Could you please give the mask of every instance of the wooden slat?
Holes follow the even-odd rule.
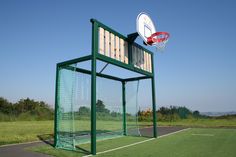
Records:
[[[110,55],[110,51],[109,53],[110,47],[110,36],[109,38],[110,34],[106,29],[105,31],[105,55],[109,57]]]
[[[125,40],[124,45],[124,53],[125,51],[124,55],[125,55],[124,59],[126,64],[128,64],[128,44]]]
[[[124,40],[120,38],[120,61],[123,62],[124,62]]]
[[[150,73],[150,68],[151,64],[150,59],[150,54],[148,54],[148,70]]]
[[[140,63],[139,61],[140,57],[139,50],[136,46],[136,64],[139,69],[140,67]]]
[[[147,61],[146,59],[147,65],[147,70],[149,73],[150,70],[149,63],[150,65],[149,60],[149,54],[147,52],[147,59],[146,57]]]
[[[141,69],[145,70],[144,69],[144,51],[140,49],[141,57]]]
[[[136,68],[136,55],[135,48],[132,44],[132,63]]]
[[[137,46],[136,49],[137,54],[136,52],[137,58],[137,64],[138,68],[142,68],[140,67],[141,63],[141,55],[140,50]]]
[[[134,46],[134,50],[135,56],[134,54],[135,58],[135,66],[138,67],[138,59],[137,48],[138,47]]]
[[[152,72],[152,65],[151,54],[149,54],[149,58],[150,66],[150,72]]]
[[[144,50],[144,70],[147,71],[147,54]]]
[[[114,34],[111,33],[110,35],[111,49],[110,47],[111,51],[111,56],[110,57],[114,59],[115,59],[115,38]]]
[[[99,28],[99,53],[104,55],[104,29],[100,27]]]
[[[119,42],[119,38],[117,35],[115,38],[115,55],[117,60],[120,60],[120,51],[119,44],[120,46]]]
[[[139,68],[139,54],[138,49],[139,48],[135,47],[136,61],[136,63],[135,63],[138,68]]]
[[[143,50],[139,49],[139,65],[141,69],[143,69],[142,64],[142,51]]]

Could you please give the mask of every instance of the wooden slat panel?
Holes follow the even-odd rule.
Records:
[[[106,29],[105,31],[105,55],[109,57],[110,55],[110,51],[109,53],[110,47],[110,36],[109,38],[110,34]]]
[[[100,27],[99,28],[99,53],[104,55],[104,29]]]
[[[111,32],[110,37],[111,41],[110,39],[111,45],[111,49],[110,47],[111,51],[111,56],[110,57],[114,59],[115,59],[115,38],[114,33],[113,35]]]
[[[125,40],[124,45],[124,50],[125,54],[123,55],[125,55],[124,59],[126,64],[128,64],[128,44]]]
[[[120,38],[120,61],[123,62],[124,62],[124,40]]]
[[[115,55],[117,60],[120,60],[120,51],[119,44],[120,46],[119,42],[119,38],[117,35],[115,38]]]

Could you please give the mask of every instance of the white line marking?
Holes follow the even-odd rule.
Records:
[[[197,136],[214,136],[214,134],[192,134],[190,135]]]
[[[143,143],[149,141],[156,139],[157,138],[153,138],[146,140],[142,141],[127,145],[120,147],[119,147],[112,149],[101,152],[96,153],[97,155],[102,154],[113,151],[128,147]],[[94,155],[91,154],[89,155],[82,156],[85,157],[89,157]]]
[[[181,132],[186,131],[191,129],[192,128],[188,128],[184,129],[177,131],[167,134],[160,136],[157,137],[159,138],[166,137],[167,136],[175,134]]]
[[[146,142],[151,141],[157,138],[153,138],[146,140],[142,141],[127,145],[123,146],[108,150],[96,153],[97,155],[106,153],[121,149],[136,145]],[[186,131],[192,128],[187,128],[185,129],[184,129],[174,132],[160,136],[157,137],[160,138],[175,134],[183,131]],[[90,157],[94,155],[91,154],[89,155],[82,156],[85,157]]]

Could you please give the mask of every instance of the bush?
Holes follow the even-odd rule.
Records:
[[[16,116],[12,114],[12,115],[5,114],[0,112],[0,122],[3,121],[16,121],[17,119],[17,117]]]
[[[1,97],[0,98],[0,121],[7,121],[26,120],[52,120],[54,116],[53,109],[49,107],[49,105],[42,101],[38,102],[28,98],[26,99],[22,99],[16,103],[11,103],[7,100]]]

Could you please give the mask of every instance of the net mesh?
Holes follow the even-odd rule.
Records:
[[[59,105],[58,112],[58,147],[66,149],[76,149],[77,144],[89,142],[90,132],[90,117],[91,113],[90,106],[90,75],[85,74],[76,72],[75,69],[78,66],[75,64],[68,66],[59,70],[58,89],[58,107]]]
[[[165,49],[166,44],[168,41],[169,40],[164,40],[166,41],[158,42],[153,43],[153,46],[156,46],[157,49],[161,51],[164,51]]]
[[[127,134],[131,136],[138,136],[153,137],[153,124],[152,119],[153,121],[152,112],[152,105],[151,92],[149,92],[151,88],[150,80],[142,80],[140,81],[136,81],[128,82],[126,85],[126,106],[127,110],[126,114],[127,120]]]
[[[122,103],[122,93],[121,82],[115,81],[109,79],[101,78],[97,77],[97,99],[96,108],[97,128],[97,140],[115,138],[115,137],[119,137],[123,135],[123,124]]]
[[[138,136],[153,137],[152,109],[151,86],[150,80],[134,81],[125,83],[126,111],[126,115],[122,114],[124,110],[122,102],[122,83],[118,81],[97,77],[96,94],[97,99],[96,102],[96,133],[97,141],[120,137],[127,133],[130,136]],[[74,150],[78,148],[78,145],[85,143],[90,143],[91,137],[91,76],[77,71],[78,64],[72,64],[71,65],[63,67],[59,69],[58,83],[57,85],[58,89],[57,93],[58,97],[58,119],[57,117],[58,130],[57,134],[58,136],[57,147],[70,150]],[[126,121],[124,121],[124,117],[126,117]]]
[[[147,39],[150,40],[151,44],[150,42],[151,45],[156,47],[158,50],[163,51],[164,51],[166,44],[168,41],[169,37],[169,33],[165,32],[157,32],[153,34],[152,35],[152,36]]]

